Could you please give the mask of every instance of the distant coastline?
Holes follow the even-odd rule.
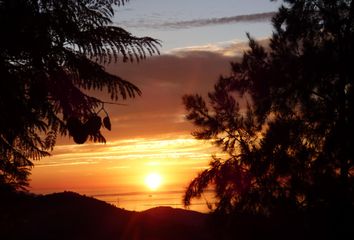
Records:
[[[133,192],[113,193],[93,194],[87,195],[89,196],[108,203],[120,208],[135,211],[144,211],[151,208],[162,206],[173,207],[185,209],[185,208],[182,202],[182,199],[184,192],[183,190],[174,190],[170,191],[159,191],[153,192],[149,191]],[[212,193],[213,192],[209,191],[205,194],[205,198],[195,199],[191,205],[188,209],[204,213],[208,213],[210,211],[207,206],[206,202],[206,198],[212,199]]]
[[[110,188],[107,189],[101,188],[95,189],[86,189],[64,190],[67,192],[74,192],[106,202],[117,207],[132,211],[144,211],[152,208],[161,206],[185,209],[196,211],[203,213],[210,213],[206,201],[211,202],[215,202],[213,199],[213,191],[209,188],[200,199],[194,199],[191,205],[187,208],[184,207],[182,200],[185,190],[183,189],[179,189],[156,191],[124,191],[120,192]],[[56,189],[47,189],[43,191],[38,190],[32,192],[36,194],[49,195],[55,193],[64,192]]]

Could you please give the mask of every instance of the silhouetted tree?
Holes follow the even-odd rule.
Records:
[[[140,90],[133,84],[105,71],[104,65],[121,58],[125,61],[140,60],[151,54],[158,53],[159,42],[149,37],[136,37],[119,27],[113,26],[111,18],[114,14],[114,5],[125,4],[122,0],[0,0],[0,78],[0,186],[5,184],[17,187],[26,186],[32,161],[49,155],[49,151],[53,149],[58,134],[72,136],[76,143],[83,143],[88,139],[97,142],[106,142],[100,131],[102,125],[111,130],[110,122],[102,101],[88,94],[91,90],[108,91],[112,100],[124,99],[140,95]],[[105,113],[103,121],[97,113]]]
[[[216,211],[226,213],[243,213],[267,216],[275,216],[301,212],[316,216],[327,216],[331,225],[345,229],[352,228],[354,196],[353,187],[353,121],[354,35],[354,2],[341,0],[335,1],[319,0],[315,1],[303,0],[292,1],[287,0],[273,19],[274,32],[270,40],[269,47],[264,48],[249,36],[249,50],[245,52],[242,61],[232,63],[232,76],[220,77],[213,91],[208,94],[209,105],[200,95],[184,96],[184,103],[188,112],[187,118],[199,128],[192,133],[197,139],[208,140],[219,146],[223,153],[221,157],[213,156],[209,168],[200,173],[190,184],[184,196],[184,205],[189,205],[192,198],[197,197],[210,185],[214,186],[217,199]]]

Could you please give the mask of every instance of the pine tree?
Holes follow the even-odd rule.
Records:
[[[89,91],[95,90],[108,92],[112,101],[134,97],[141,94],[139,88],[127,81],[106,71],[104,66],[121,58],[125,61],[138,61],[158,52],[159,41],[148,37],[135,37],[125,30],[113,25],[114,7],[125,3],[122,0],[0,0],[0,78],[0,186],[5,184],[17,188],[25,187],[28,183],[28,176],[33,165],[32,161],[49,155],[49,151],[53,149],[58,135],[70,135],[78,143],[83,143],[88,139],[97,142],[106,142],[100,131],[101,126],[111,129],[108,115],[102,120],[98,113],[100,109],[105,111],[102,100],[89,95]]]
[[[354,56],[354,1],[299,0],[295,1],[287,0],[273,19],[274,32],[270,40],[269,47],[262,47],[253,39],[249,37],[249,50],[244,53],[242,61],[231,64],[232,70],[231,76],[220,78],[208,96],[209,104],[199,95],[189,95],[184,97],[184,103],[188,112],[186,117],[199,128],[192,134],[198,139],[208,140],[218,146],[226,157],[213,156],[209,168],[200,173],[190,184],[184,196],[184,205],[189,205],[192,198],[201,196],[202,192],[210,185],[214,186],[216,198],[216,212],[231,214],[248,214],[271,217],[293,213],[316,217],[311,223],[320,225],[322,220],[339,231],[351,229],[350,224],[353,224],[354,195],[353,136],[353,86],[354,70],[352,60]],[[322,225],[323,230],[333,231]]]

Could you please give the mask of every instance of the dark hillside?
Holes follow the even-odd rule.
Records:
[[[128,233],[134,233],[135,239],[168,239],[172,240],[187,239],[211,239],[206,227],[207,215],[197,212],[180,209],[174,209],[170,207],[157,207],[134,215],[128,227]]]
[[[13,196],[10,200],[5,201],[1,204],[0,223],[1,239],[41,239],[46,240],[73,239],[77,240],[84,239],[100,239],[105,240],[122,239],[126,240],[133,239],[211,239],[209,234],[205,233],[207,215],[196,212],[166,207],[155,208],[144,212],[134,212],[117,208],[111,205],[93,198],[81,195],[71,192],[65,192],[41,196],[27,195],[26,194]]]

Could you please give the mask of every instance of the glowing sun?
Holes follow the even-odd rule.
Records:
[[[147,175],[145,179],[145,183],[149,189],[150,188],[152,190],[156,190],[161,184],[161,180],[162,180],[160,175],[156,173],[151,173]]]

